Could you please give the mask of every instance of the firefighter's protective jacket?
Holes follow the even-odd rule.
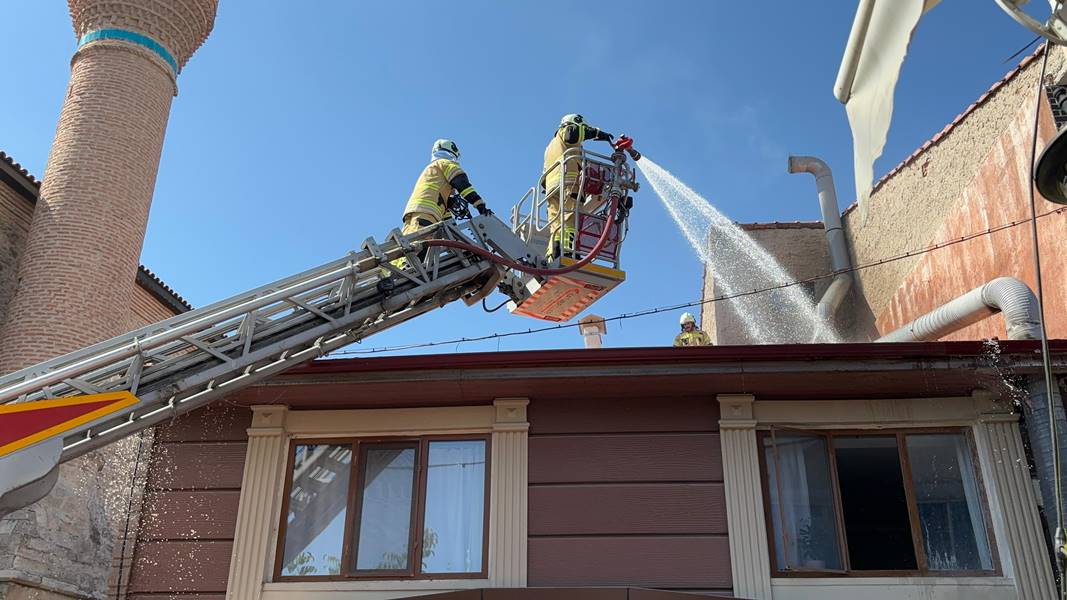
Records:
[[[567,150],[580,147],[585,140],[593,140],[610,141],[612,136],[608,133],[587,125],[583,124],[561,126],[553,137],[544,152],[544,168],[542,172],[546,172],[556,164]],[[577,181],[580,158],[576,158],[575,161],[568,160],[566,165],[562,167],[565,172],[565,180],[568,185]],[[561,172],[559,167],[546,175],[544,186],[546,191],[550,191],[559,184]]]
[[[475,190],[464,171],[456,161],[440,158],[429,163],[420,175],[404,210],[404,220],[415,213],[433,222],[441,221],[446,217],[447,200],[454,189],[480,212],[484,212],[484,201]]]
[[[707,333],[699,329],[695,329],[689,332],[682,331],[675,339],[673,345],[676,347],[701,346],[708,346],[712,345],[710,338]]]

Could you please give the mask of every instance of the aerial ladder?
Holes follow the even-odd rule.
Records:
[[[571,318],[625,280],[619,261],[634,193],[638,188],[633,167],[626,158],[640,159],[630,139],[621,135],[610,156],[575,148],[550,169],[578,170],[577,183],[564,189],[544,190],[545,174],[512,209],[508,225],[493,215],[473,216],[458,195],[450,203],[451,217],[405,236],[396,228],[381,242],[366,238],[359,251],[289,277],[0,377],[0,516],[43,498],[57,481],[59,464],[208,404],[228,394],[458,300],[471,306],[497,291],[504,295],[511,313],[560,323]],[[43,407],[61,416],[78,414],[59,427],[45,428],[28,437],[16,437],[17,424],[33,420]],[[547,205],[577,195],[574,211],[560,211],[554,223],[547,218]],[[572,230],[578,233],[561,251],[550,252],[554,231]]]

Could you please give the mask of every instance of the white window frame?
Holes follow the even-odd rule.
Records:
[[[277,600],[299,598],[330,600],[361,598],[383,600],[439,591],[491,587],[525,587],[527,582],[527,503],[528,427],[525,398],[499,398],[492,405],[436,408],[290,411],[284,406],[252,406],[252,425],[248,430],[249,437],[226,597],[233,600]],[[491,458],[487,577],[470,579],[303,581],[272,581],[280,525],[279,516],[284,497],[288,450],[292,441],[337,438],[443,435],[491,434]]]
[[[1024,598],[1055,600],[1054,585],[1045,550],[1035,493],[1031,484],[1016,415],[1011,413],[1011,406],[985,390],[977,390],[969,397],[869,400],[761,401],[749,394],[719,394],[721,440],[734,592],[736,596],[757,599],[824,598],[830,600],[860,597],[878,600],[914,595],[932,599],[969,597],[993,600]],[[952,577],[772,577],[756,429],[768,429],[773,426],[820,430],[871,430],[957,427],[969,429],[980,456],[975,468],[979,470],[992,522],[993,539],[1000,561],[1002,576]]]

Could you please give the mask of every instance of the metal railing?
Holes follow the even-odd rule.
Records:
[[[606,155],[579,148],[573,148],[568,150],[542,174],[537,183],[529,189],[512,208],[511,219],[512,229],[528,246],[544,255],[552,241],[553,232],[575,232],[575,250],[581,250],[581,240],[591,235],[599,236],[598,223],[607,224],[606,211],[609,199],[614,192],[624,199],[628,190],[633,188],[636,177],[633,167],[623,161],[617,161],[614,155]],[[619,231],[613,250],[598,256],[597,261],[619,269],[619,250],[626,231]],[[546,190],[546,181],[559,172],[558,184]],[[549,206],[553,202],[558,209],[554,218],[549,218]],[[573,182],[568,184],[567,179],[573,175]],[[598,193],[593,194],[589,191],[599,189]]]

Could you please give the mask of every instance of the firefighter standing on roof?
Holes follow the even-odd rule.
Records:
[[[580,192],[578,185],[581,166],[581,156],[576,156],[561,165],[556,165],[567,151],[576,148],[580,148],[585,140],[613,141],[614,135],[586,124],[583,117],[578,114],[568,114],[563,117],[557,130],[544,152],[544,185],[547,201],[548,218],[551,228],[551,235],[547,253],[549,257],[553,257],[555,244],[559,244],[563,252],[573,251],[577,232],[572,219]],[[561,222],[560,215],[561,193],[563,197],[563,213]],[[564,185],[560,190],[561,171]],[[562,227],[562,239],[559,234]]]
[[[419,229],[444,220],[447,212],[447,201],[454,190],[482,214],[492,214],[470,182],[466,174],[459,164],[460,151],[454,140],[440,139],[433,144],[431,155],[431,161],[420,174],[404,211],[402,233],[406,235]]]
[[[673,344],[675,347],[708,346],[713,345],[707,333],[696,327],[695,318],[691,313],[686,312],[682,314],[680,320],[681,332],[676,337]]]

